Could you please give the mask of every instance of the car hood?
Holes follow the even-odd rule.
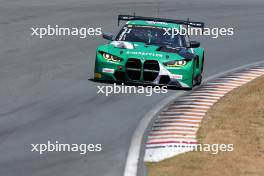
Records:
[[[154,60],[152,59],[159,60],[178,60],[187,59],[191,59],[195,56],[191,53],[191,50],[186,48],[180,48],[176,49],[163,47],[155,45],[149,45],[144,43],[138,42],[131,42],[117,41],[113,41],[108,44],[99,46],[98,51],[104,52],[123,58],[136,58],[148,60]]]

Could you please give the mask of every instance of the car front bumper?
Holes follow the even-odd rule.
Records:
[[[128,62],[126,64],[118,63],[107,62],[96,60],[95,66],[94,79],[97,81],[108,81],[119,82],[130,83],[143,84],[160,85],[164,85],[176,87],[181,88],[192,88],[193,84],[192,77],[192,66],[190,63],[189,66],[176,68],[167,68],[162,64],[157,61],[151,60],[146,61],[142,64],[137,61],[138,65],[133,62],[134,66]]]

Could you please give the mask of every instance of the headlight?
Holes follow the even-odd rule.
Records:
[[[102,53],[102,54],[104,58],[105,59],[109,61],[117,62],[121,62],[123,60],[120,58],[107,53]]]
[[[175,60],[171,61],[163,63],[165,66],[172,67],[176,67],[183,66],[187,64],[187,61],[185,60]]]

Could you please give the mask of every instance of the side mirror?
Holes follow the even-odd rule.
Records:
[[[111,33],[103,33],[102,36],[104,39],[109,40],[113,40],[113,34]]]
[[[194,41],[190,41],[189,49],[190,48],[196,48],[200,47],[200,42]]]

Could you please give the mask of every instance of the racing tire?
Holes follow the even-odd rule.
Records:
[[[196,84],[197,85],[201,85],[202,81],[202,75],[201,74],[197,77]]]

